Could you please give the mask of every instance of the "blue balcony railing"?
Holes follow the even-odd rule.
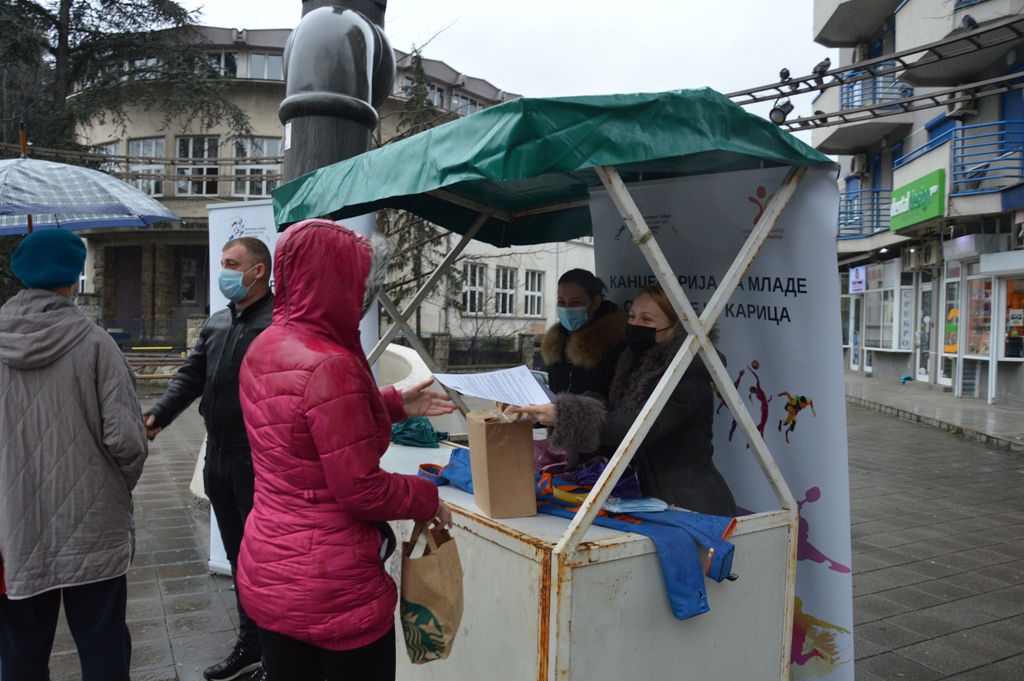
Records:
[[[1004,120],[959,127],[953,130],[951,196],[990,193],[1024,182],[1024,120]]]
[[[890,73],[884,75],[843,84],[840,88],[840,108],[844,110],[872,106],[884,105],[890,102],[894,103],[912,96],[914,92],[913,87],[898,80],[895,73]],[[898,66],[895,62],[882,62],[875,66],[880,69]],[[847,78],[865,74],[865,71],[852,71],[844,74]]]
[[[837,239],[848,239],[863,238],[879,233],[889,231],[891,194],[891,189],[868,189],[864,190],[844,192],[840,197]]]

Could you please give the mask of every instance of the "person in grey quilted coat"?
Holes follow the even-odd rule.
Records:
[[[73,301],[85,259],[85,244],[74,233],[55,229],[32,233],[24,239],[12,258],[12,270],[27,287],[0,307],[0,555],[3,561],[6,594],[0,597],[0,678],[23,681],[49,678],[48,664],[62,598],[68,625],[78,648],[83,681],[128,681],[132,643],[126,623],[127,572],[135,550],[132,492],[141,475],[148,451],[133,374],[117,345],[104,330],[87,319]]]

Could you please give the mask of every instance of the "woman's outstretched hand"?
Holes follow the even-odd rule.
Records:
[[[451,528],[453,520],[450,508],[444,501],[439,499],[439,504],[437,512],[434,519],[432,521],[430,526],[434,527]]]
[[[439,392],[426,390],[433,384],[434,379],[430,378],[418,384],[406,388],[401,392],[404,410],[408,416],[438,416],[452,413],[456,408],[450,397],[446,394]]]
[[[551,428],[555,425],[557,418],[557,406],[552,402],[541,405],[530,405],[522,407],[515,407],[510,411],[514,414],[526,414],[543,425]]]

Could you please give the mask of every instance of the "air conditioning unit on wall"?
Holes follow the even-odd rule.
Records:
[[[851,159],[851,165],[850,174],[857,177],[866,176],[869,171],[868,163],[866,154],[856,154]]]
[[[947,105],[947,117],[957,119],[963,119],[967,117],[977,115],[978,111],[977,102],[972,96],[968,99],[948,104]],[[963,91],[960,95],[972,95],[974,91],[969,89]]]
[[[941,261],[941,250],[938,243],[930,242],[905,248],[901,252],[901,269],[904,271],[910,271],[929,268],[939,264]]]

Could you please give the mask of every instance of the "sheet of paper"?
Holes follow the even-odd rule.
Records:
[[[519,366],[514,368],[481,373],[457,374],[438,373],[433,375],[439,382],[463,394],[518,406],[546,404],[551,401],[541,385],[526,366]]]

